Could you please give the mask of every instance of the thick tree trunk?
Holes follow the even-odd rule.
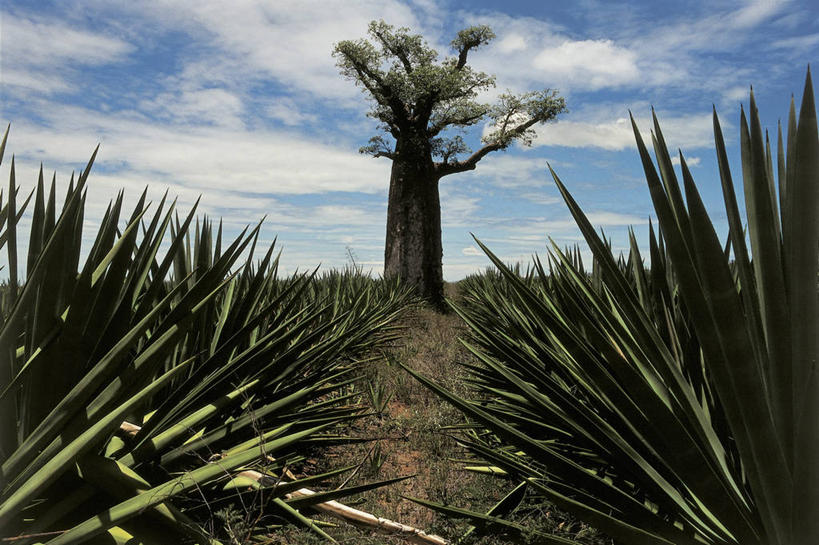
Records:
[[[443,307],[442,248],[441,235],[441,217],[438,182],[430,155],[426,150],[414,150],[409,146],[398,144],[392,167],[389,192],[385,255],[385,277],[399,277],[416,288],[419,295],[437,307]]]

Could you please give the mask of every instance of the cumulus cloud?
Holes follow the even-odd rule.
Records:
[[[600,122],[566,121],[537,128],[538,137],[533,144],[537,146],[544,145],[574,147],[597,147],[609,150],[619,150],[634,146],[630,123],[624,118],[619,118]]]
[[[741,86],[737,85],[724,90],[722,94],[724,99],[733,102],[737,102],[747,100],[749,96],[749,86]]]
[[[501,53],[510,53],[525,50],[527,47],[525,38],[521,35],[516,33],[509,33],[497,42],[496,46]]]
[[[497,34],[497,39],[484,49],[476,50],[472,56],[474,66],[486,72],[496,74],[499,88],[508,87],[517,91],[543,87],[545,81],[549,87],[558,88],[565,93],[577,90],[593,90],[643,84],[639,55],[626,44],[617,43],[611,39],[573,39],[563,29],[543,20],[525,17],[512,17],[498,13],[477,15],[464,14],[469,24],[489,24]],[[498,92],[491,92],[486,97],[493,98]]]
[[[755,39],[759,41],[764,35],[748,31],[778,24],[799,11],[787,10],[788,2],[759,0],[732,6],[711,6],[703,13],[693,9],[681,16],[647,18],[643,13],[624,13],[622,6],[606,2],[584,2],[588,24],[585,35],[573,32],[552,22],[532,17],[513,17],[499,12],[461,13],[470,24],[486,23],[494,29],[498,38],[486,48],[475,52],[472,59],[480,69],[497,75],[499,86],[519,91],[546,86],[559,89],[564,95],[603,89],[650,89],[665,92],[687,90],[719,93],[724,89],[741,84],[745,85],[766,74],[757,74],[746,64],[738,64],[732,58],[722,59],[715,53],[743,51]],[[783,48],[816,47],[815,34],[807,33],[803,36],[771,41],[773,47]],[[801,20],[805,20],[807,13],[801,12]]]
[[[551,180],[548,170],[549,159],[544,157],[530,157],[495,153],[484,158],[479,164],[476,170],[463,173],[458,175],[458,179],[466,183],[482,180],[501,188],[513,188],[541,186]],[[553,166],[556,161],[552,161]]]
[[[199,77],[228,80],[238,76],[251,81],[272,78],[285,88],[307,92],[312,95],[351,102],[359,96],[360,90],[340,77],[330,54],[336,42],[365,36],[368,23],[374,19],[383,19],[397,26],[407,26],[416,30],[424,30],[422,23],[423,15],[434,6],[416,6],[395,0],[331,0],[320,2],[245,0],[231,2],[228,14],[224,2],[217,0],[204,0],[194,3],[184,0],[157,0],[129,5],[117,4],[114,8],[106,1],[97,2],[101,9],[129,13],[140,19],[149,18],[154,26],[146,30],[154,32],[183,30],[206,51],[219,53],[188,61]]]
[[[641,77],[637,64],[637,55],[628,49],[614,44],[611,40],[581,40],[579,41],[565,41],[558,46],[544,49],[534,57],[532,63],[537,72],[536,76],[542,76],[545,81],[562,81],[572,87],[595,89],[635,83]]]
[[[536,146],[595,147],[613,151],[636,148],[633,129],[629,119],[622,117],[604,119],[560,121],[543,125],[537,128],[537,137],[532,145]],[[659,115],[662,130],[670,149],[680,148],[684,150],[710,147],[713,143],[713,128],[711,114],[692,114],[688,115]],[[650,131],[653,126],[649,117],[635,119],[644,140],[650,145]]]
[[[54,128],[25,124],[17,125],[13,136],[18,155],[33,158],[45,158],[55,165],[75,165],[89,155],[98,140],[102,143],[100,158],[146,183],[168,183],[194,188],[199,191],[241,190],[250,193],[303,194],[342,191],[373,193],[385,191],[389,173],[389,163],[362,156],[352,149],[324,144],[295,133],[271,130],[227,129],[223,127],[176,124],[157,124],[149,120],[131,118],[124,115],[102,115],[77,107],[63,107],[43,112]]]

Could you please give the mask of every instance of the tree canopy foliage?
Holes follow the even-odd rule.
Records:
[[[514,140],[530,146],[535,135],[532,126],[552,119],[566,110],[565,101],[555,90],[547,89],[516,95],[510,92],[502,94],[494,105],[477,101],[479,93],[495,86],[495,77],[475,70],[466,63],[469,52],[489,43],[496,35],[487,25],[473,26],[460,31],[450,44],[455,54],[438,62],[439,55],[419,34],[411,34],[408,28],[397,28],[382,21],[372,21],[367,31],[372,39],[347,40],[337,43],[333,53],[342,74],[362,87],[374,104],[369,115],[379,121],[382,133],[372,137],[360,152],[396,160],[401,149],[394,142],[410,141],[416,149],[424,149],[435,159],[434,168],[438,178],[454,173],[475,169],[477,162],[490,152],[506,149]],[[464,129],[487,119],[491,121],[491,129],[482,139],[482,146],[473,152],[466,144],[462,136]]]

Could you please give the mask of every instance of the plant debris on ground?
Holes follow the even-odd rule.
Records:
[[[464,470],[461,461],[469,458],[468,452],[457,444],[458,428],[466,423],[460,412],[407,374],[397,363],[402,363],[462,394],[469,391],[463,364],[475,363],[473,356],[458,340],[466,334],[466,325],[455,312],[443,314],[423,306],[415,306],[407,311],[401,323],[403,335],[369,364],[360,382],[354,386],[372,414],[351,424],[350,435],[371,441],[317,450],[301,470],[308,475],[360,463],[356,479],[362,481],[381,480],[410,475],[415,477],[391,486],[372,490],[344,503],[377,516],[405,524],[454,542],[471,528],[468,521],[445,517],[404,497],[409,496],[486,512],[514,488],[516,483]],[[556,509],[542,498],[532,496],[525,500],[515,513],[515,520],[534,531],[553,533],[590,545],[609,545],[611,541],[592,528]],[[405,543],[404,538],[342,524],[331,532],[338,543],[371,544],[381,543],[394,544]],[[297,527],[290,527],[270,537],[275,544],[320,543],[310,532]],[[480,545],[503,544],[520,542],[497,535],[481,536],[478,531],[458,543]],[[448,298],[458,299],[459,284],[450,283],[445,286]],[[371,391],[382,392],[374,397],[388,400],[383,408],[374,403]],[[325,521],[337,523],[336,519],[320,515]],[[538,543],[533,534],[525,543]],[[340,476],[337,485],[347,477]]]

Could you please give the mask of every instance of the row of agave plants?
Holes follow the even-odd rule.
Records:
[[[819,328],[819,141],[812,86],[809,72],[798,119],[792,102],[784,140],[780,126],[776,155],[761,127],[752,93],[749,119],[741,113],[740,146],[747,223],[741,219],[719,120],[714,112],[716,151],[729,231],[727,242],[719,238],[681,153],[681,185],[655,116],[652,138],[656,167],[635,123],[634,133],[660,228],[648,232],[649,268],[632,234],[629,255],[618,257],[597,233],[557,175],[551,172],[594,257],[593,269],[585,271],[578,253],[553,247],[546,267],[537,258],[525,275],[510,268],[482,245],[498,271],[466,281],[464,298],[453,306],[471,328],[465,344],[480,362],[466,367],[475,394],[466,399],[415,373],[416,377],[464,412],[475,424],[461,442],[476,456],[467,466],[520,484],[487,514],[416,500],[449,515],[470,518],[477,529],[522,539],[526,530],[507,516],[529,490],[612,536],[619,543],[634,545],[688,544],[801,545],[819,542],[819,370],[817,363]],[[567,538],[539,535],[543,543],[573,543]]]
[[[259,262],[252,259],[259,237],[259,225],[228,241],[211,221],[194,222],[196,207],[180,219],[175,204],[164,197],[151,212],[144,193],[129,216],[123,214],[123,194],[110,203],[90,248],[81,248],[88,177],[94,157],[70,185],[60,208],[53,179],[48,191],[41,174],[34,195],[20,200],[12,157],[7,199],[0,203],[0,247],[8,254],[8,280],[0,295],[0,538],[18,543],[71,544],[93,539],[106,543],[219,543],[214,512],[240,512],[253,521],[245,527],[263,533],[283,520],[297,521],[328,537],[316,523],[302,513],[303,508],[384,484],[376,482],[293,499],[286,494],[333,475],[316,475],[292,481],[285,468],[299,462],[311,445],[345,440],[337,426],[362,414],[349,388],[364,357],[396,335],[395,319],[412,298],[399,284],[376,281],[351,272],[277,276],[278,257],[272,244]],[[23,213],[31,205],[27,255],[18,257]],[[272,478],[251,483],[236,474],[251,467]],[[25,259],[25,277],[21,277],[18,259]],[[0,162],[6,145],[7,130],[0,147]]]

